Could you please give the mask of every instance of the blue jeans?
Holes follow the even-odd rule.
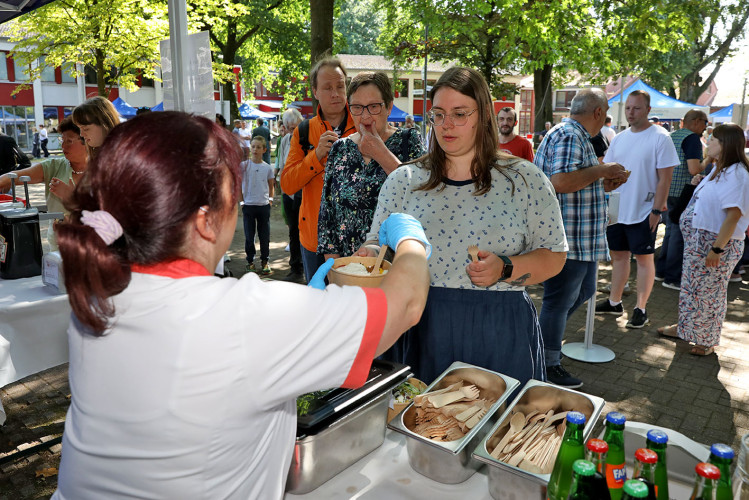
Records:
[[[668,211],[665,215],[666,228],[659,255],[656,261],[656,275],[663,278],[665,282],[680,285],[682,272],[682,265],[684,250],[684,240],[679,225],[672,223],[668,214],[674,207],[678,201],[678,197],[668,197],[667,202],[667,207]]]
[[[551,366],[559,366],[561,359],[561,347],[566,323],[570,315],[593,295],[596,285],[595,281],[597,262],[592,262],[573,260],[568,259],[560,273],[544,282],[544,293],[541,311],[539,320],[545,349],[545,360],[547,368]]]
[[[245,250],[248,263],[253,263],[256,252],[254,241],[255,232],[257,228],[262,263],[267,263],[269,256],[270,228],[270,214],[271,208],[269,204],[260,206],[246,205],[242,206],[244,232],[245,232]]]
[[[305,278],[308,283],[317,270],[324,262],[324,255],[307,250],[305,247],[301,246],[301,253],[304,270]]]

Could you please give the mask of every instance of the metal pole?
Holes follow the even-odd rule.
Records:
[[[622,118],[623,104],[623,90],[624,92],[623,85],[623,76],[620,76],[620,95],[618,112],[617,123],[617,127],[621,127]],[[619,132],[618,129],[617,132]]]
[[[187,25],[186,4],[185,0],[168,0],[168,10],[170,29],[170,35],[169,42],[172,61],[172,74],[174,105],[174,109],[180,111],[187,111],[184,89],[185,80],[184,69],[183,49],[186,45],[187,35]]]
[[[422,121],[422,137],[426,138],[427,116],[427,78],[428,56],[428,24],[425,24],[424,64],[423,79],[423,98]]]

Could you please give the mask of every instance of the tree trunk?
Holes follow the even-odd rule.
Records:
[[[334,0],[310,0],[311,30],[311,41],[310,45],[311,49],[310,66],[312,67],[316,62],[325,57],[332,55],[333,41],[333,26]],[[317,107],[317,100],[312,96],[313,113],[316,113]]]
[[[551,79],[553,66],[548,64],[543,67],[534,71],[535,116],[534,121],[534,132],[539,132],[545,129],[544,125],[547,121],[553,123],[553,108],[552,104],[553,98],[553,92]]]
[[[98,95],[103,97],[108,98],[108,93],[106,88],[105,73],[105,69],[104,64],[105,56],[101,49],[96,49],[96,67],[97,85]]]

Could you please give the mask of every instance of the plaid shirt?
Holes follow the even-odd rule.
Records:
[[[670,187],[668,197],[679,197],[685,185],[690,183],[693,176],[689,172],[687,164],[687,159],[682,144],[685,139],[693,134],[698,135],[686,128],[683,128],[673,132],[670,136],[676,149],[680,163],[674,168]],[[702,155],[700,154],[699,160],[702,161]]]
[[[606,229],[608,219],[607,202],[602,179],[599,179],[575,193],[557,193],[569,246],[568,259],[587,261],[609,260]],[[536,153],[534,162],[550,179],[554,174],[571,172],[600,164],[590,141],[591,136],[576,120],[566,118],[546,134]]]

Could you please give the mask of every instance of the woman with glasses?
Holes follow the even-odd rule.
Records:
[[[363,72],[353,78],[347,91],[349,108],[357,133],[335,142],[328,156],[318,222],[318,253],[334,258],[353,255],[361,246],[371,225],[380,189],[388,175],[404,162],[420,157],[424,152],[420,137],[416,129],[398,129],[386,121],[393,107],[393,96],[388,76],[381,72]]]
[[[431,284],[426,308],[419,323],[387,354],[411,365],[416,375],[426,381],[432,381],[454,361],[461,361],[501,372],[524,382],[532,378],[543,380],[545,376],[543,345],[535,308],[525,290],[526,286],[542,282],[560,272],[566,257],[567,244],[558,203],[551,184],[541,171],[531,163],[498,151],[498,133],[488,86],[481,74],[472,69],[456,67],[446,71],[431,90],[430,120],[433,124],[429,151],[425,156],[396,170],[383,185],[367,243],[377,245],[380,224],[393,212],[406,212],[421,222],[433,248],[430,260]],[[360,255],[375,254],[375,245],[360,249]]]

